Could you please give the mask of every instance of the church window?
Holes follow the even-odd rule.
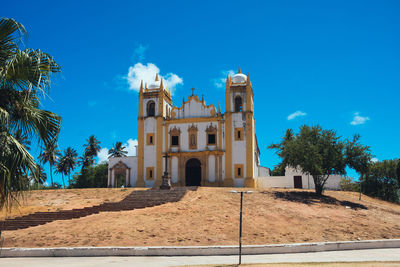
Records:
[[[146,170],[146,179],[149,180],[153,180],[154,178],[154,167],[147,167]]]
[[[147,116],[155,116],[155,102],[153,101],[149,101],[147,104]]]
[[[147,137],[146,140],[147,140],[146,144],[149,145],[154,145],[154,133],[147,133]]]
[[[188,127],[188,135],[189,145],[189,149],[197,149],[197,136],[198,128],[193,123],[192,125]]]
[[[216,141],[217,127],[212,125],[212,123],[210,123],[210,125],[206,128],[207,138],[207,145],[216,145]]]
[[[235,128],[235,140],[238,141],[243,140],[243,128]]]
[[[195,135],[193,134],[192,133],[190,140],[190,145],[193,145],[191,146],[196,145]]]
[[[240,96],[236,96],[235,99],[235,112],[242,112],[242,98]]]
[[[215,134],[208,134],[208,144],[211,145],[211,144],[214,145],[216,143],[215,138]]]
[[[235,173],[235,178],[243,178],[243,164],[236,164],[234,165]]]
[[[175,126],[171,129],[170,129],[169,133],[171,137],[170,138],[170,145],[173,146],[179,146],[180,144],[179,145],[180,133],[181,133],[180,129]]]
[[[179,146],[179,136],[172,136],[171,141],[171,145],[174,146]]]

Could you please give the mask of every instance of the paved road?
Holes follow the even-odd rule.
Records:
[[[19,267],[26,266],[33,267],[56,266],[67,267],[65,266],[84,267],[93,266],[97,267],[108,266],[172,266],[202,264],[234,264],[238,262],[238,256],[180,256],[178,257],[65,257],[43,258],[0,258],[0,266],[8,266]],[[356,261],[360,262],[365,261],[400,261],[400,248],[395,249],[378,249],[360,250],[338,251],[307,253],[280,254],[258,255],[244,255],[242,258],[242,263],[268,263],[291,262],[343,262]]]

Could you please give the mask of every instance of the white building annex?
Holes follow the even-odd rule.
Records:
[[[187,100],[183,99],[180,107],[173,105],[170,90],[163,85],[163,80],[156,75],[155,81],[148,85],[142,82],[139,93],[138,136],[137,156],[132,156],[109,159],[108,187],[119,187],[117,176],[124,176],[123,185],[127,187],[160,187],[165,168],[165,157],[167,153],[167,170],[171,177],[171,186],[205,186],[246,187],[276,187],[295,187],[294,175],[288,171],[286,176],[277,179],[269,176],[269,169],[260,166],[260,153],[255,132],[254,105],[254,95],[249,75],[244,75],[239,68],[239,72],[231,77],[227,76],[225,96],[226,111],[223,115],[219,104],[217,109],[213,104],[207,105],[204,99],[200,99],[193,91]]]

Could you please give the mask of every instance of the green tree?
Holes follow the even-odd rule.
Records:
[[[39,95],[47,95],[52,73],[60,72],[60,67],[50,55],[40,50],[25,49],[21,50],[18,45],[26,33],[25,27],[12,19],[1,18],[0,23],[0,148],[0,207],[8,206],[18,193],[26,187],[26,177],[37,170],[37,164],[27,148],[18,139],[18,135],[25,136],[28,141],[35,139],[45,145],[55,138],[59,132],[61,119],[58,115],[40,108],[39,103]]]
[[[400,185],[400,159],[398,159],[397,167],[396,171],[399,187]]]
[[[85,149],[84,151],[86,156],[96,157],[98,152],[99,152],[101,148],[100,145],[101,142],[93,135],[91,135],[87,140],[87,144],[84,145]]]
[[[67,174],[68,168],[65,163],[64,156],[63,156],[59,158],[59,160],[56,165],[56,170],[55,172],[62,175],[63,188],[65,189],[65,185],[64,176],[65,175]]]
[[[360,135],[354,135],[352,140],[347,140],[345,148],[345,155],[348,166],[353,169],[360,174],[360,186],[362,181],[365,175],[368,171],[371,161],[372,157],[373,157],[370,151],[370,147],[363,145],[359,143]],[[360,187],[360,195],[359,199],[361,200],[361,192],[362,188]]]
[[[69,147],[64,151],[63,162],[66,176],[67,174],[68,176],[68,183],[70,186],[71,182],[71,176],[70,178],[71,173],[74,169],[76,167],[77,161],[77,157],[78,155],[75,149]]]
[[[112,157],[126,157],[128,153],[125,146],[122,146],[122,142],[116,142],[114,146],[109,150],[108,155],[109,153],[109,158]]]
[[[93,135],[91,135],[87,140],[87,144],[84,144],[85,149],[82,157],[80,157],[80,163],[82,167],[81,171],[83,171],[94,164],[94,157],[96,157],[101,148],[100,145],[100,141]]]
[[[382,160],[384,161],[376,162],[372,163],[368,172],[366,176],[368,178],[363,181],[363,185],[364,191],[367,195],[378,197],[384,200],[395,202],[399,202],[397,191],[399,189],[399,185],[396,172],[397,168],[398,160]]]
[[[272,171],[271,172],[271,176],[284,176],[285,174],[285,168],[286,166],[281,162],[280,164],[276,165]]]
[[[32,174],[29,178],[31,185],[33,182],[34,188],[38,189],[39,187],[44,185],[47,179],[47,175],[44,170],[44,168],[40,165],[38,165],[35,173],[32,173]]]
[[[324,130],[319,126],[310,127],[305,125],[300,128],[299,134],[291,135],[292,130],[287,130],[285,136],[279,144],[273,144],[268,147],[271,149],[276,149],[278,154],[282,159],[283,163],[292,167],[301,169],[303,173],[311,175],[313,178],[315,186],[315,191],[317,195],[322,195],[325,183],[331,175],[337,174],[341,175],[345,174],[346,160],[344,155],[345,143],[336,136],[336,132],[332,130]]]
[[[107,165],[106,161],[95,166],[91,166],[77,174],[73,175],[73,180],[71,186],[73,188],[100,188],[107,187],[108,175],[108,163]]]
[[[50,169],[51,187],[53,187],[54,186],[52,173],[53,175],[53,167],[57,162],[58,159],[61,155],[57,145],[57,140],[55,137],[51,142],[47,143],[43,148],[42,146],[42,151],[38,157],[41,163],[44,164],[49,163]]]

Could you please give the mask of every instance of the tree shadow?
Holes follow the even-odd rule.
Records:
[[[310,205],[322,203],[325,204],[349,207],[354,210],[362,209],[367,210],[368,208],[361,204],[353,202],[347,201],[341,201],[333,197],[324,195],[319,196],[314,192],[302,191],[274,192],[270,192],[264,191],[260,193],[270,194],[276,199],[283,199],[287,201],[296,202],[305,204]]]

